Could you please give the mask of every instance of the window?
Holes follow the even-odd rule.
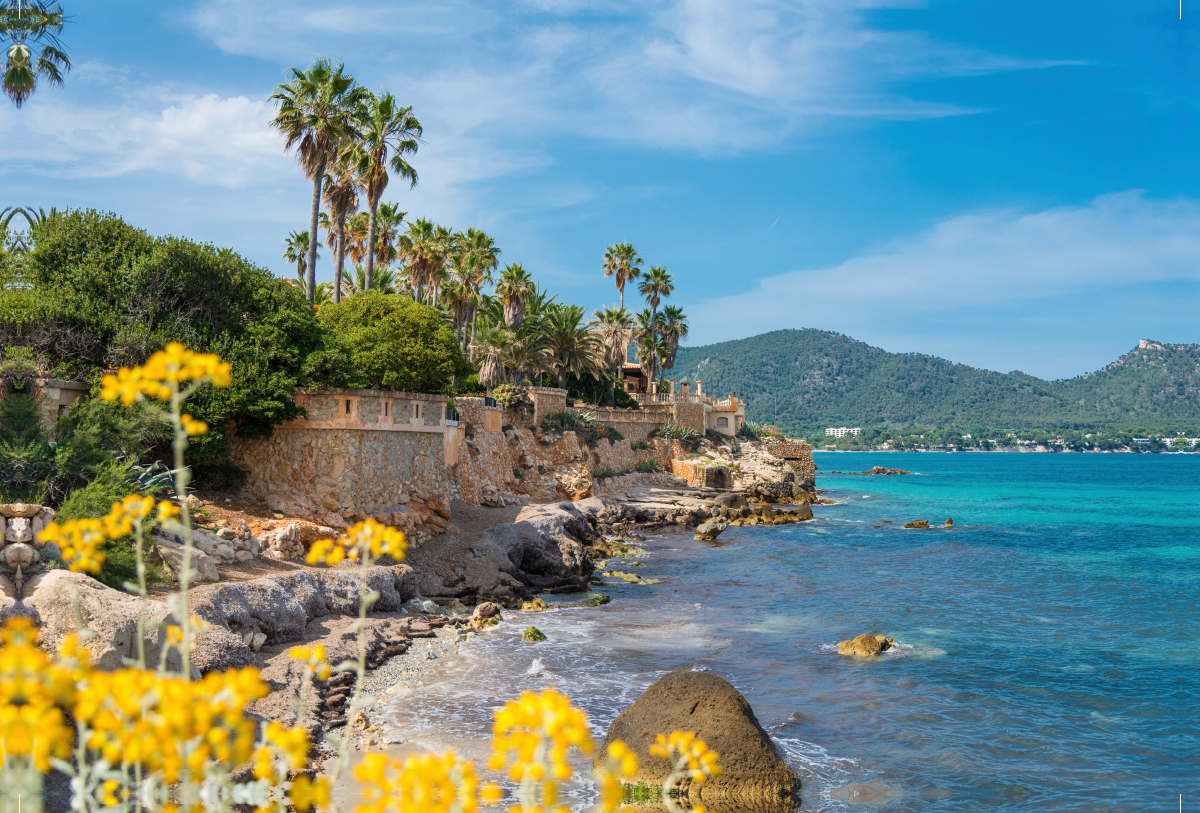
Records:
[[[388,417],[388,413],[389,403],[385,401],[383,407],[384,405],[384,417]]]
[[[719,417],[717,420],[717,428],[728,428],[728,417]]]
[[[351,412],[351,400],[347,399],[345,403],[346,414],[350,414]]]
[[[417,401],[413,406],[413,412],[414,418],[421,418],[421,404]]]

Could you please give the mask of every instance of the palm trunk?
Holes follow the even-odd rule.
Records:
[[[620,307],[623,311],[623,291],[624,285],[619,283],[617,287],[619,292],[620,302]]]
[[[469,360],[472,365],[474,364],[475,348],[475,341],[477,329],[478,304],[472,306],[472,324],[469,351]]]
[[[342,276],[344,267],[345,251],[345,215],[343,214],[339,219],[338,224],[337,253],[335,274],[334,303],[340,303],[342,299]]]
[[[326,161],[322,159],[314,176],[313,187],[313,195],[310,222],[306,285],[306,296],[311,306],[315,301],[315,273],[316,267],[321,189],[325,171]]]
[[[378,201],[373,201],[370,206],[369,213],[366,260],[365,283],[365,289],[368,291],[372,289],[375,246],[376,220],[376,213]]]
[[[560,389],[566,389],[566,381],[567,375],[566,370],[561,368],[558,372],[558,380]]]

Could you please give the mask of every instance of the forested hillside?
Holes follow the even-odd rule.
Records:
[[[670,375],[680,380],[703,380],[705,393],[720,394],[735,391],[748,402],[748,417],[799,432],[827,426],[918,425],[966,428],[984,426],[999,429],[1047,427],[1092,428],[1141,425],[1174,429],[1193,426],[1200,430],[1200,345],[1164,345],[1148,341],[1099,372],[1063,381],[1046,381],[1018,372],[1003,374],[969,367],[927,355],[890,353],[836,333],[811,329],[775,331],[746,339],[698,347],[681,347]]]

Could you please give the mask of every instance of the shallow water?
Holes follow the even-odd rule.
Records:
[[[1197,593],[1200,582],[1200,455],[817,454],[820,469],[863,470],[877,464],[919,472],[913,476],[819,475],[819,486],[840,504],[814,507],[815,522],[776,528],[731,528],[713,545],[674,535],[653,539],[639,574],[662,584],[601,587],[615,599],[605,607],[507,615],[509,622],[462,649],[456,677],[390,702],[385,717],[411,743],[485,759],[493,709],[525,688],[558,687],[586,709],[598,734],[663,671],[706,668],[730,680],[746,697],[804,781],[802,811],[868,810],[1131,811],[1178,809],[1178,794],[1195,805],[1200,764]],[[834,644],[862,632],[885,633],[901,644],[895,652],[870,663],[839,657]],[[903,530],[902,522],[923,518],[938,526],[953,516],[954,529]],[[522,644],[519,634],[531,622],[550,637],[547,643]]]

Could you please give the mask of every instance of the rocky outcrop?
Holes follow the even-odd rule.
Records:
[[[748,509],[742,509],[737,517],[730,516],[729,524],[740,526],[774,526],[790,524],[813,519],[812,509],[807,505],[802,505],[796,508],[782,509],[775,509],[770,502],[761,502]]]
[[[839,655],[863,657],[874,657],[892,648],[894,644],[894,640],[881,635],[874,635],[864,634],[849,640],[839,642],[837,646]]]
[[[930,526],[928,520],[918,520],[905,523],[903,527],[907,529],[928,529]]]
[[[728,526],[728,522],[718,517],[705,521],[697,527],[693,538],[698,541],[714,541]]]
[[[620,739],[637,754],[638,771],[631,781],[659,787],[671,772],[671,765],[665,758],[651,755],[649,749],[658,735],[677,731],[693,732],[718,754],[721,774],[700,784],[685,782],[679,792],[693,804],[700,803],[723,810],[731,807],[794,809],[799,800],[801,781],[788,767],[742,695],[724,679],[709,672],[675,671],[663,676],[617,717],[609,729],[599,753],[603,755],[614,740]]]
[[[871,469],[860,472],[863,475],[883,475],[887,476],[900,475],[911,475],[912,472],[900,469],[893,469],[880,466],[876,466]]]
[[[153,537],[153,545],[148,553],[148,558],[151,564],[160,564],[166,567],[174,579],[178,580],[184,569],[183,565],[186,553],[184,545],[179,542],[179,537],[173,534],[160,533]],[[202,532],[194,531],[194,542],[190,563],[194,582],[218,582],[220,578],[215,558],[203,549],[202,545],[209,544],[214,554],[218,546],[207,542],[206,538],[199,536]]]
[[[62,570],[50,570],[33,576],[25,586],[22,599],[10,609],[33,618],[40,628],[40,645],[49,650],[54,651],[68,635],[77,632],[77,625],[74,594],[78,591],[78,610],[84,626],[96,634],[87,644],[93,665],[105,671],[124,667],[124,659],[137,659],[138,623],[143,604],[140,598],[112,589],[85,575]],[[146,621],[145,653],[148,664],[157,665],[165,641],[165,628],[154,625],[176,623],[164,602],[147,599],[145,603]],[[167,662],[169,668],[178,671],[181,662],[176,651],[171,650]]]

